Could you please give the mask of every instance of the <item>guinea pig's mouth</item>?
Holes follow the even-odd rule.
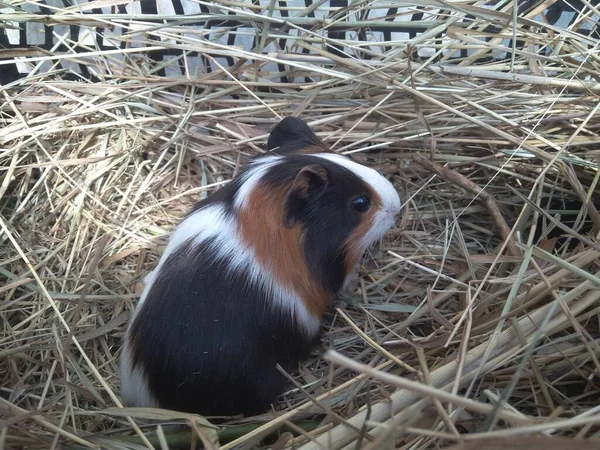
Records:
[[[402,206],[401,204],[399,208],[390,208],[383,210],[383,214],[390,218],[395,223],[401,218],[401,214],[403,209]]]
[[[364,248],[368,247],[380,240],[397,224],[397,218],[399,214],[396,210],[396,208],[386,208],[378,211],[374,218],[374,222],[371,228],[363,238],[363,244]]]

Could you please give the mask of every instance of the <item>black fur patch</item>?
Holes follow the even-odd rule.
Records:
[[[286,383],[285,377],[275,368],[277,363],[289,371],[295,371],[298,361],[307,358],[315,342],[300,331],[292,317],[281,313],[263,289],[249,283],[244,272],[228,272],[227,260],[216,258],[209,240],[195,247],[185,246],[174,252],[164,264],[131,328],[131,341],[134,366],[141,366],[148,379],[151,391],[162,407],[206,415],[258,414],[266,411],[282,392]]]
[[[337,293],[343,284],[345,276],[345,254],[343,245],[351,233],[360,223],[362,214],[354,210],[350,201],[358,196],[371,197],[371,191],[364,181],[351,171],[331,161],[313,155],[288,155],[285,160],[268,171],[263,178],[263,182],[275,186],[290,186],[301,169],[308,165],[318,164],[326,169],[328,180],[325,187],[320,183],[311,183],[307,200],[296,199],[288,205],[295,209],[289,212],[305,228],[305,254],[309,268],[314,277],[321,282],[322,286],[333,294]]]
[[[267,149],[270,151],[278,149],[274,152],[280,154],[293,153],[309,146],[323,146],[322,142],[310,128],[306,122],[296,117],[289,116],[281,120],[272,131],[267,142]]]

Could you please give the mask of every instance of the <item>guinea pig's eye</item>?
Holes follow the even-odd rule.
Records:
[[[363,196],[355,197],[352,201],[352,206],[355,210],[359,212],[363,212],[367,210],[368,209],[370,205],[370,201],[367,197]]]

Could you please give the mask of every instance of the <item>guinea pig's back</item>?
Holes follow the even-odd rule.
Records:
[[[213,203],[195,211],[177,228],[157,268],[149,279],[128,331],[122,355],[122,395],[127,404],[138,406],[153,406],[210,415],[253,414],[266,410],[285,386],[285,378],[273,368],[278,364],[292,371],[298,360],[308,357],[314,338],[299,327],[291,315],[282,313],[273,303],[274,297],[289,302],[291,293],[274,292],[278,287],[253,266],[252,256],[235,240],[235,220],[223,205]]]

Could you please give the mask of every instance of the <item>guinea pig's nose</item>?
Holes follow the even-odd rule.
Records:
[[[386,211],[386,213],[390,215],[389,216],[395,225],[400,221],[402,209],[398,209],[394,208],[392,209]]]

